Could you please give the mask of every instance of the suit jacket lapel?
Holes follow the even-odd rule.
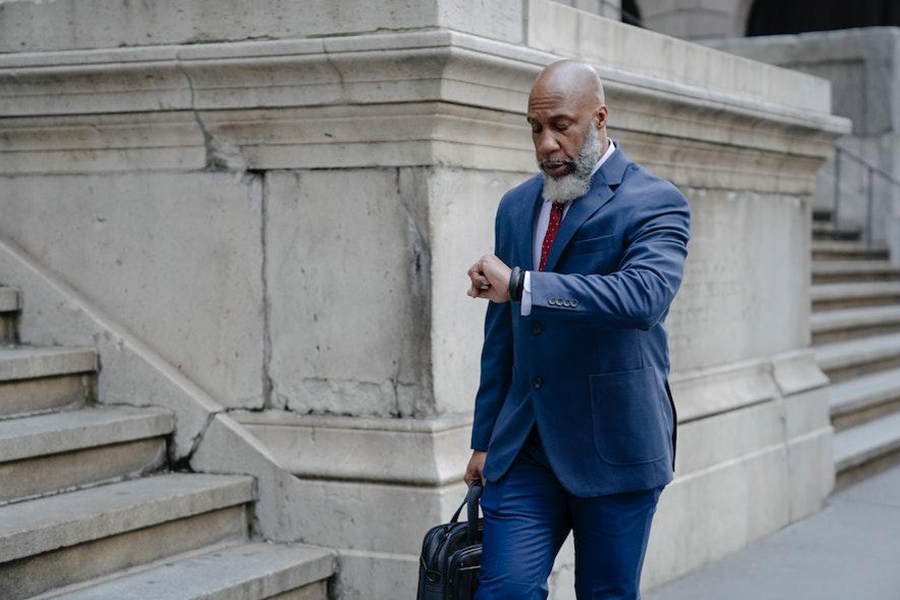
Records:
[[[547,261],[545,271],[552,271],[556,265],[564,249],[575,233],[585,221],[604,205],[613,198],[616,189],[621,182],[625,171],[630,162],[615,139],[616,149],[593,176],[590,189],[585,195],[573,201],[561,223],[553,242]]]

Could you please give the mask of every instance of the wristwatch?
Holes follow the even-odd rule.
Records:
[[[524,285],[525,272],[520,267],[516,266],[512,269],[508,286],[509,288],[509,295],[511,300],[519,301],[522,297]]]

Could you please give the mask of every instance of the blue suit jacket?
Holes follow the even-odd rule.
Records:
[[[528,317],[521,317],[521,302],[488,303],[471,448],[488,451],[483,476],[490,481],[500,479],[512,462],[535,421],[552,469],[567,492],[583,497],[657,487],[673,479],[677,417],[668,384],[669,360],[664,319],[681,282],[689,237],[690,210],[686,199],[674,185],[653,175],[627,158],[618,142],[616,150],[593,176],[589,192],[574,201],[561,223],[543,273],[533,270],[533,228],[542,202],[540,173],[503,195],[495,220],[495,254],[508,265],[531,270],[532,311]]]

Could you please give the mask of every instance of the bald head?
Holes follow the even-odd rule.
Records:
[[[527,119],[532,129],[532,136],[538,164],[545,176],[545,198],[555,194],[557,198],[570,198],[578,189],[585,189],[594,165],[607,148],[608,142],[606,128],[608,113],[602,83],[596,70],[590,64],[573,60],[560,60],[546,67],[534,81],[529,98]],[[568,182],[574,184],[561,191],[554,186],[568,186]]]
[[[578,101],[582,101],[597,106],[605,105],[605,96],[600,76],[591,65],[581,61],[565,59],[552,63],[542,70],[533,83],[531,93],[533,97],[536,92],[540,95],[551,93],[570,96]]]

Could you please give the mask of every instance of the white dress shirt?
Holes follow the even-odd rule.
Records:
[[[533,238],[534,265],[539,267],[543,240],[549,225],[551,206],[551,201],[544,198],[539,215],[534,227]],[[521,316],[529,316],[531,311],[530,271],[525,271],[524,283],[521,306]],[[610,138],[606,151],[594,167],[590,175],[591,179],[596,172],[615,150],[615,145]],[[571,205],[577,199],[565,203],[560,226]]]

